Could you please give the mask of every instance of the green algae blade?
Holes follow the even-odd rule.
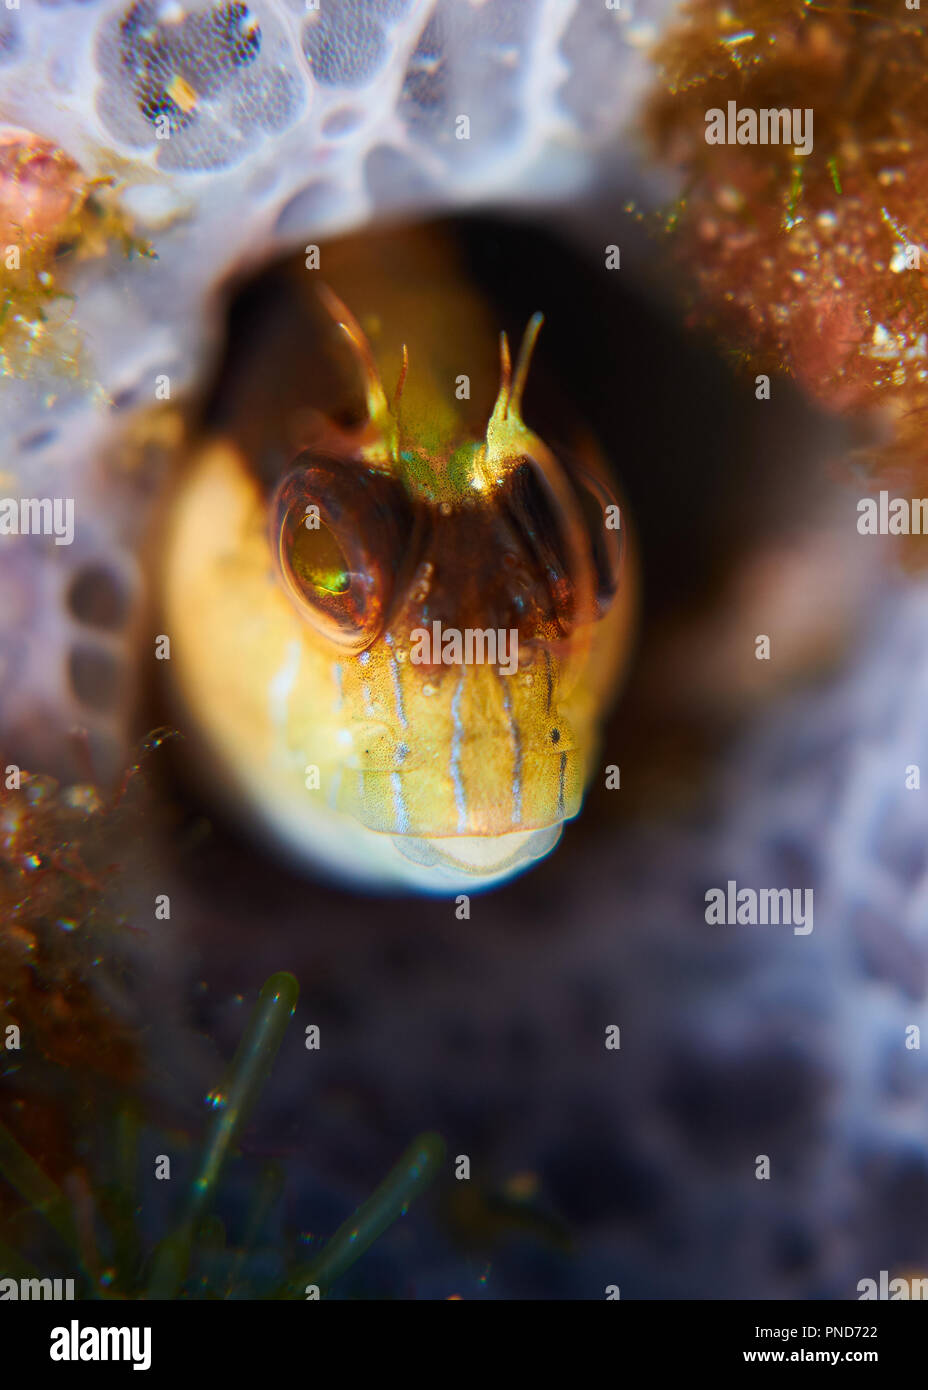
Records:
[[[0,1123],[0,1173],[32,1209],[42,1215],[67,1245],[80,1254],[80,1247],[70,1206],[64,1195],[54,1182],[36,1163],[5,1126]]]
[[[216,1192],[221,1172],[234,1140],[246,1121],[268,1075],[297,1002],[300,987],[292,974],[282,971],[269,978],[263,987],[225,1079],[210,1095],[214,1118],[203,1149],[184,1215],[177,1230],[159,1244],[153,1257],[148,1297],[152,1299],[170,1299],[176,1297],[186,1277],[196,1235]]]
[[[316,1285],[323,1295],[399,1216],[404,1214],[410,1204],[437,1176],[445,1157],[444,1140],[437,1133],[424,1133],[416,1138],[372,1194],[334,1234],[314,1261],[277,1290],[275,1297],[304,1297],[306,1285]]]

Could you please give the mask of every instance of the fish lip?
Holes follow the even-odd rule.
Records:
[[[564,821],[559,820],[542,827],[524,830],[515,830],[498,836],[448,835],[431,837],[418,835],[391,835],[392,842],[403,857],[423,867],[451,873],[456,877],[463,876],[479,879],[507,875],[519,868],[526,868],[552,851],[561,837]],[[497,843],[502,852],[498,858],[475,863],[454,853],[455,844],[461,850],[480,840]]]

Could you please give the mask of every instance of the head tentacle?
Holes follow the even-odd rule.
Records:
[[[361,365],[370,427],[360,449],[361,456],[371,463],[395,467],[399,461],[399,434],[396,419],[387,398],[369,341],[357,320],[347,307],[326,284],[319,287],[320,296],[337,324],[347,336]],[[394,402],[394,408],[398,404],[408,365],[406,349],[404,344],[403,367]]]
[[[501,377],[499,391],[488,423],[485,442],[480,452],[478,467],[482,485],[486,485],[515,466],[519,458],[536,443],[536,436],[525,424],[521,417],[522,398],[534,349],[545,316],[538,312],[530,319],[523,336],[514,372],[512,366],[507,335],[503,332],[500,339]]]

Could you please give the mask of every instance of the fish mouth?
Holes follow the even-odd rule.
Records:
[[[423,837],[393,835],[392,840],[394,845],[405,858],[418,865],[456,878],[467,877],[476,880],[494,880],[529,867],[531,863],[547,855],[559,841],[563,828],[562,821],[537,829],[508,832],[500,835]]]
[[[348,814],[367,829],[393,837],[405,858],[418,863],[449,862],[482,874],[484,865],[517,856],[517,861],[549,852],[540,846],[555,842],[559,824],[576,816],[582,804],[586,762],[580,750],[521,749],[514,767],[511,742],[501,758],[496,741],[466,747],[464,758],[446,772],[447,757],[423,758],[414,765],[388,771],[381,766],[343,766],[330,793],[332,807]]]

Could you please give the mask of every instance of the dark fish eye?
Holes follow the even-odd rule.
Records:
[[[510,476],[506,488],[506,509],[527,543],[544,576],[558,625],[565,634],[586,616],[599,619],[605,613],[617,592],[621,562],[621,538],[619,508],[606,484],[573,461],[562,472],[566,490],[564,498],[556,496],[543,471],[530,457],[523,458]]]
[[[615,496],[606,482],[577,463],[573,463],[569,471],[569,478],[578,502],[586,532],[594,573],[594,594],[598,618],[604,615],[618,592],[621,569],[623,545],[620,508]]]
[[[391,477],[354,462],[309,454],[301,455],[277,489],[271,511],[272,544],[281,577],[294,604],[318,632],[348,652],[359,652],[368,647],[382,628],[395,587],[396,575],[412,529],[412,517],[402,489]]]

